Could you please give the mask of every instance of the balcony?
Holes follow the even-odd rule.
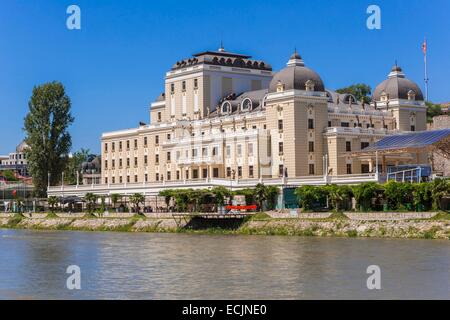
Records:
[[[396,131],[385,129],[364,128],[358,127],[350,128],[352,127],[328,127],[325,131],[325,135],[340,134],[362,135],[384,135],[396,133]]]

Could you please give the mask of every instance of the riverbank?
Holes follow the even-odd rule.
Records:
[[[61,217],[54,215],[50,216],[42,215],[33,218],[25,217],[19,215],[9,216],[1,215],[0,220],[0,228],[51,230],[107,231],[132,232],[156,232],[216,234],[269,235],[275,235],[337,237],[365,237],[398,238],[445,239],[450,239],[450,215],[446,213],[441,213],[431,218],[418,219],[386,220],[375,220],[356,218],[349,219],[345,214],[335,214],[320,218],[274,218],[266,214],[259,214],[243,220],[233,219],[201,219],[197,218],[175,219],[171,217],[148,217],[142,216],[120,217],[72,217],[66,214]]]

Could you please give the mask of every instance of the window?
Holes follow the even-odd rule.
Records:
[[[157,115],[157,121],[160,122],[162,121],[162,116],[161,112],[158,112]]]
[[[171,180],[171,171],[167,171],[166,177],[167,175],[167,180]]]
[[[346,168],[347,174],[352,174],[352,164],[346,164]]]
[[[349,122],[341,122],[341,127],[349,127]]]
[[[279,155],[283,155],[283,142],[279,142],[279,149],[278,147],[279,151]]]
[[[130,142],[128,139],[126,142],[126,147],[128,151],[130,148]]]
[[[134,159],[134,166],[137,167],[138,165],[138,159],[136,156]]]
[[[361,164],[361,173],[369,173],[369,164]]]
[[[119,152],[122,151],[122,141],[120,141],[119,144]]]
[[[119,168],[122,168],[122,160],[120,157],[119,162]]]
[[[180,172],[178,169],[176,172],[176,179],[179,180],[180,180]]]
[[[363,149],[369,146],[369,142],[361,142],[361,149]]]
[[[248,156],[253,156],[253,143],[248,143]]]
[[[255,168],[253,166],[249,166],[249,177],[253,178],[254,172],[253,168]]]
[[[182,81],[182,90],[185,91],[186,89],[186,81]]]
[[[112,167],[114,170],[115,166],[115,161],[113,158],[112,163]]]
[[[159,154],[156,154],[155,157],[155,164],[159,164]]]
[[[208,156],[208,151],[207,147],[203,147],[202,150],[202,156]]]
[[[167,135],[167,140],[170,141],[171,139],[171,135],[169,132]]]
[[[279,177],[283,177],[284,175],[284,165],[280,164],[282,165],[279,165]]]
[[[170,89],[171,93],[174,93],[175,89],[174,83],[171,83],[170,85]]]
[[[130,176],[127,176],[127,183],[130,183]]]
[[[104,145],[104,151],[107,152],[108,152],[108,145],[106,142]]]
[[[238,166],[238,177],[242,177],[242,166]]]
[[[145,174],[144,177],[144,181],[147,182],[148,182],[148,174]]]
[[[250,99],[245,99],[242,101],[242,105],[241,107],[242,111],[247,111],[251,110],[252,106],[252,103]]]
[[[411,131],[415,131],[415,125],[411,125]]]
[[[213,176],[214,178],[218,178],[219,176],[219,169],[217,168],[213,168]]]
[[[226,156],[229,157],[230,157],[231,153],[231,148],[228,144],[226,147]]]
[[[330,121],[328,121],[328,127],[332,127],[332,122]]]
[[[155,137],[155,145],[158,146],[159,144],[159,137],[157,134]]]
[[[314,119],[308,119],[308,129],[314,129]]]
[[[185,179],[189,179],[189,170],[186,170],[185,173]]]
[[[130,165],[130,160],[131,159],[127,158],[127,169]],[[120,167],[122,167],[122,163],[120,158],[120,165],[119,163]]]
[[[137,149],[138,147],[138,141],[136,138],[134,141],[134,149]]]
[[[115,177],[112,177],[112,182],[114,185],[115,181]]]
[[[314,152],[314,142],[313,141],[309,141],[308,146],[309,144],[309,152]]]
[[[351,141],[346,141],[346,152],[350,152],[351,150]]]
[[[192,170],[193,174],[193,179],[198,179],[198,169],[194,169]]]
[[[137,183],[138,181],[138,177],[136,174],[134,177],[134,182]]]
[[[155,180],[158,181],[159,181],[159,173],[156,173],[155,176]]]
[[[198,79],[194,79],[194,89],[198,89]]]
[[[171,153],[172,152],[168,151],[166,157],[167,155],[167,162],[170,162],[171,160]]]
[[[123,178],[121,175],[119,178],[119,183],[123,183]]]
[[[108,169],[108,161],[106,160],[105,159],[104,164],[105,169]]]
[[[208,176],[208,170],[205,168],[202,169],[202,174],[203,178],[207,178]]]
[[[278,122],[278,130],[281,131],[283,130],[283,120],[279,119]]]
[[[197,157],[197,149],[192,149],[192,157]]]
[[[144,146],[147,147],[147,137],[144,137]]]
[[[242,146],[243,145],[239,144],[237,146],[237,155],[240,156],[242,155]]]
[[[148,157],[146,154],[144,157],[144,165],[147,165],[148,163]]]
[[[108,184],[108,179],[109,178],[105,177],[104,182],[106,184]]]
[[[226,175],[227,177],[231,177],[231,167],[227,167],[226,170]]]
[[[310,175],[314,175],[315,173],[315,169],[314,164],[309,164],[309,173]]]
[[[213,147],[212,150],[212,155],[215,156],[218,154],[218,147]]]
[[[114,153],[115,149],[115,144],[116,143],[112,142],[112,150]]]
[[[367,123],[366,126],[366,128],[370,128],[371,127],[370,123]]]

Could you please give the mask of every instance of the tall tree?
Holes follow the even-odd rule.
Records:
[[[438,116],[443,114],[442,106],[439,104],[435,104],[430,102],[426,102],[427,110],[427,121],[428,123],[432,123],[433,122],[433,118],[434,116]]]
[[[29,103],[29,112],[25,118],[24,125],[24,130],[27,136],[25,140],[29,147],[26,151],[30,172],[33,178],[33,182],[35,189],[35,195],[41,197],[46,196],[48,174],[50,174],[50,183],[55,184],[59,182],[61,178],[61,174],[64,170],[66,166],[69,152],[71,147],[71,137],[67,129],[74,120],[70,112],[71,106],[70,98],[66,95],[64,87],[60,82],[52,82],[34,87]]]
[[[77,172],[81,173],[80,172],[82,163],[88,160],[89,153],[90,153],[89,149],[85,149],[81,148],[80,150],[73,153],[72,156],[68,160],[64,176],[65,180],[65,182],[72,185],[77,183]],[[82,176],[82,174],[79,174],[79,179],[81,182]]]
[[[346,93],[354,95],[359,102],[363,99],[365,103],[370,103],[371,99],[370,96],[371,92],[371,88],[370,86],[365,84],[360,83],[358,84],[350,85],[350,86],[339,89],[336,90],[337,93]]]

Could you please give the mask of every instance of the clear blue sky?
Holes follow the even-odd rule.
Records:
[[[320,74],[328,88],[334,89],[358,82],[367,83],[373,87],[384,79],[396,59],[409,77],[423,86],[423,56],[420,48],[425,34],[428,40],[430,99],[437,102],[450,101],[450,1],[442,0],[302,1],[265,0],[229,1],[159,1],[17,0],[0,3],[0,154],[11,152],[24,136],[22,128],[33,86],[54,80],[62,81],[71,100],[75,122],[71,127],[73,151],[83,147],[99,153],[101,132],[134,127],[141,121],[149,121],[148,105],[162,91],[164,75],[175,61],[206,49],[217,49],[222,38],[226,50],[248,54],[269,62],[276,71],[284,66],[295,46],[308,65]],[[366,9],[371,3],[381,6],[382,30],[368,30],[366,26]],[[81,31],[66,29],[66,7],[76,3],[81,9]]]

